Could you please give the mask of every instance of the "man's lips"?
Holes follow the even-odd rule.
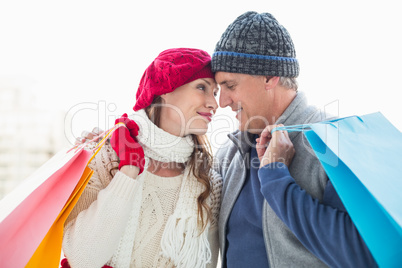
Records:
[[[236,117],[238,120],[238,117],[240,113],[240,112],[244,109],[240,108],[236,110],[232,110],[236,113]]]
[[[197,112],[198,114],[204,117],[209,121],[213,120],[212,119],[212,114],[210,113]]]

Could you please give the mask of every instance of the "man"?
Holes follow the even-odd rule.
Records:
[[[221,89],[219,102],[221,107],[231,107],[239,122],[239,130],[229,135],[230,141],[217,152],[217,164],[215,169],[224,179],[219,227],[222,267],[372,267],[377,265],[350,218],[321,165],[301,133],[276,131],[271,136],[271,130],[278,125],[293,125],[321,121],[325,118],[316,108],[309,106],[303,93],[297,91],[297,79],[299,69],[292,40],[286,29],[269,13],[246,12],[235,20],[226,30],[217,44],[212,59],[212,69],[216,73],[215,78]]]

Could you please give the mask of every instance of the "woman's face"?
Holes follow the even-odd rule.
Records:
[[[160,127],[171,134],[178,136],[185,136],[190,134],[201,135],[205,134],[207,131],[209,123],[218,106],[217,102],[215,98],[218,92],[218,88],[214,79],[210,78],[201,78],[193,81],[175,89],[173,92],[162,95],[163,102],[161,112]]]

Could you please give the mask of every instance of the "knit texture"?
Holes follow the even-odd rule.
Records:
[[[107,142],[102,148],[92,161],[88,165],[94,172],[93,176],[89,181],[83,193],[85,196],[85,198],[80,198],[78,202],[67,218],[65,224],[66,225],[72,220],[76,218],[81,211],[87,209],[97,198],[98,193],[100,189],[104,189],[110,183],[110,179],[114,177],[118,170],[119,163],[119,159],[117,155],[111,146]],[[88,149],[93,149],[98,145],[95,143],[93,143],[88,146]]]
[[[174,213],[170,216],[166,224],[161,243],[163,255],[173,260],[176,267],[187,267],[202,268],[207,263],[211,262],[211,252],[208,237],[210,226],[209,222],[202,234],[198,225],[198,205],[197,200],[199,195],[205,190],[205,186],[199,182],[192,174],[188,166],[185,171],[185,179],[182,184],[179,199]],[[204,218],[206,218],[206,214],[204,210]]]
[[[245,13],[240,16],[225,30],[217,44],[212,59],[212,72],[221,72],[240,73],[254,75],[261,75],[287,77],[297,77],[299,73],[299,66],[292,40],[287,30],[269,13],[260,13],[250,11]]]
[[[173,48],[161,52],[145,71],[141,79],[136,95],[136,102],[134,108],[134,112],[145,108],[150,105],[155,97],[174,91],[176,88],[200,78],[214,78],[214,74],[212,73],[210,64],[211,58],[209,54],[203,50],[190,48]]]
[[[112,134],[110,140],[110,144],[118,156],[120,161],[119,166],[119,170],[126,165],[130,165],[135,166],[139,168],[139,175],[143,172],[145,163],[144,158],[144,151],[142,146],[138,142],[136,137],[138,133],[139,128],[135,121],[129,119],[125,112],[121,117],[115,120],[115,127],[118,127]]]
[[[188,179],[186,175],[170,178],[164,178],[145,172],[134,180],[117,171],[118,159],[110,145],[106,143],[89,165],[95,172],[83,194],[66,223],[63,244],[63,249],[72,267],[100,267],[105,264],[115,267],[189,267],[178,264],[165,255],[161,255],[161,242],[165,227],[170,219],[176,219],[174,215],[181,192],[185,184],[181,183],[184,178]],[[212,191],[207,202],[212,211],[212,218],[206,235],[211,252],[211,262],[206,267],[216,267],[218,249],[217,222],[219,211],[222,180],[220,176],[211,174]],[[135,204],[142,204],[137,211],[135,208]],[[200,259],[190,256],[195,260]],[[192,184],[187,185],[192,188]],[[205,267],[205,263],[200,266]]]
[[[183,178],[183,175],[167,178],[161,178],[152,174],[152,173],[147,172],[147,176],[143,186],[142,201],[142,205],[140,211],[138,220],[139,222],[138,229],[135,236],[133,252],[133,257],[131,263],[131,267],[163,267],[174,266],[171,262],[161,256],[160,257],[161,247],[161,243],[164,227],[170,215],[172,215],[176,207],[176,204],[179,197],[181,183]]]
[[[179,137],[168,133],[157,126],[149,119],[144,109],[142,109],[130,116],[130,119],[134,120],[138,125],[140,129],[137,137],[138,141],[144,150],[146,157],[162,162],[172,162],[183,163],[187,162],[194,149],[194,143],[190,134],[184,137]]]

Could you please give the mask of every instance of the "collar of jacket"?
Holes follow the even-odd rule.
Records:
[[[249,151],[251,147],[253,144],[253,140],[252,140],[254,135],[246,131],[244,131],[236,130],[235,132],[228,134],[229,139],[235,144],[242,156],[244,158]]]
[[[305,109],[306,106],[307,108],[307,100],[305,94],[302,92],[298,92],[293,100],[290,104],[285,110],[275,123],[276,124],[283,124],[287,126],[290,125],[299,124],[302,122],[307,122],[307,118],[308,120],[311,115],[311,111]],[[299,106],[303,107],[302,108],[301,110]],[[312,111],[316,113],[316,110]]]

